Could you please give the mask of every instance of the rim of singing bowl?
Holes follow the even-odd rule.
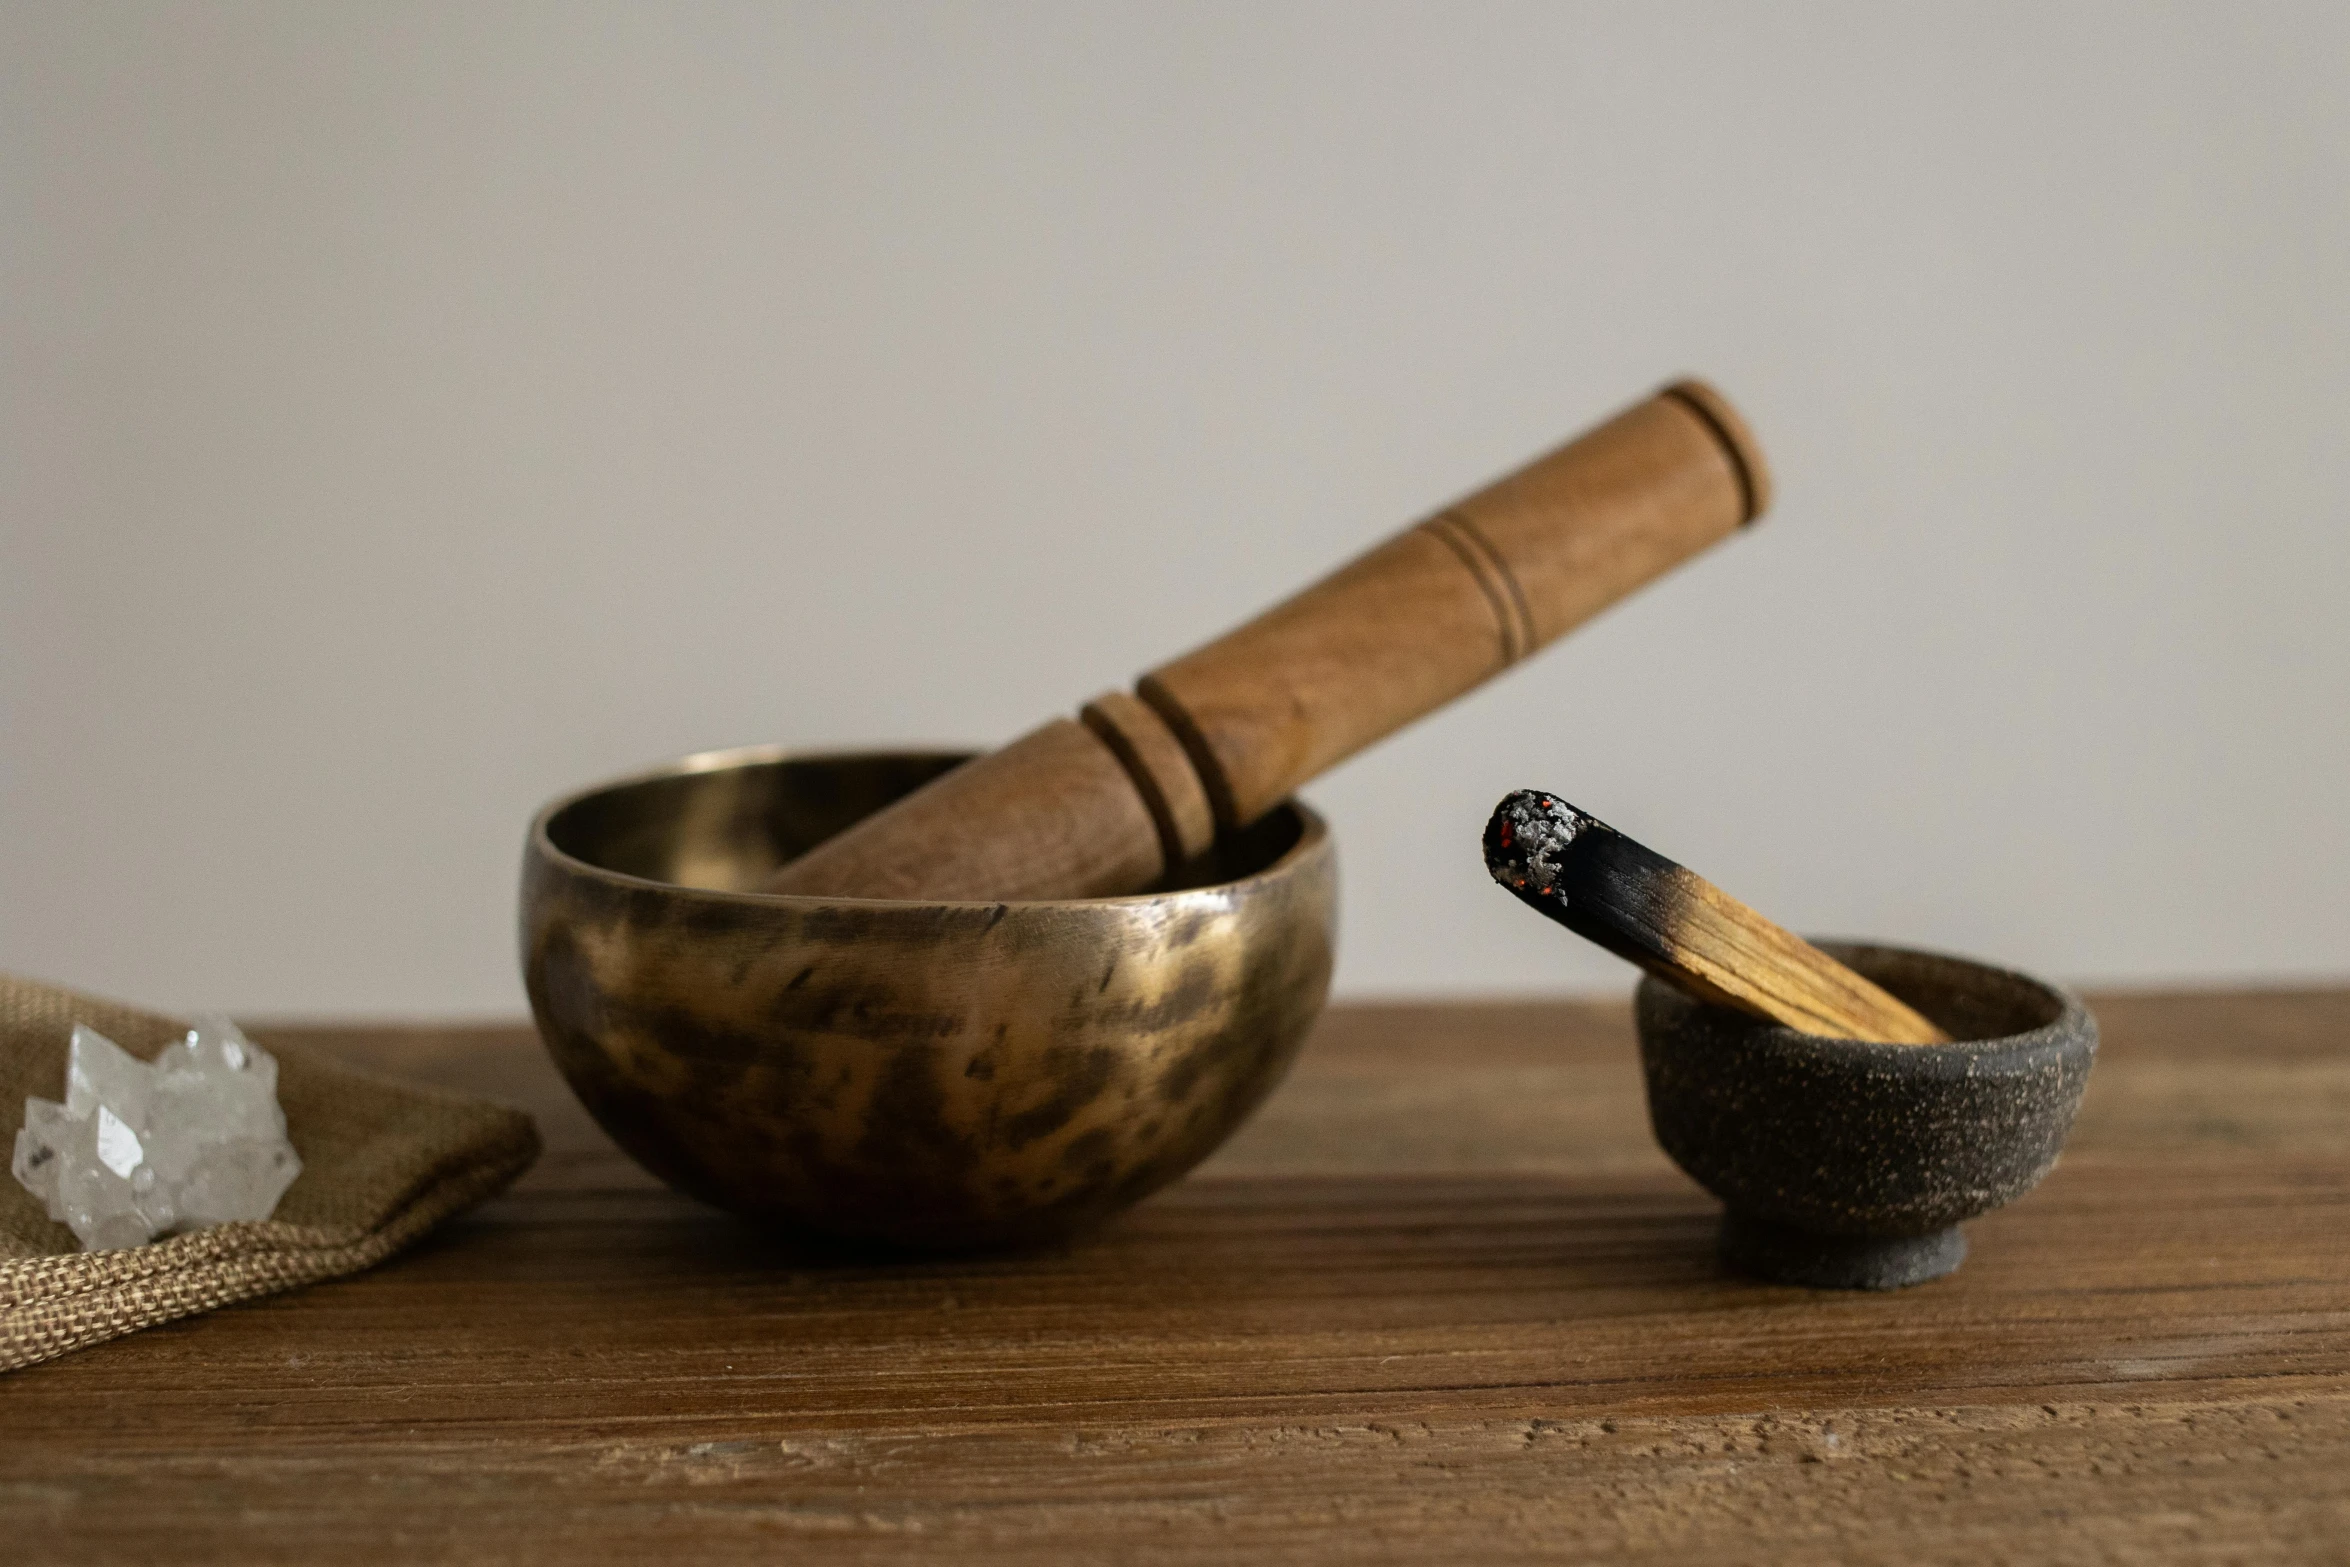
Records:
[[[1292,795],[1242,833],[1258,832],[1292,814],[1300,828],[1293,839],[1268,861],[1241,874],[1134,894],[1070,899],[894,899],[825,894],[793,894],[705,887],[617,870],[574,853],[555,841],[555,823],[567,812],[598,799],[684,777],[787,763],[834,764],[938,761],[953,766],[985,753],[972,749],[929,746],[807,750],[781,742],[699,751],[672,763],[622,775],[560,796],[539,810],[528,834],[531,852],[572,872],[623,887],[653,889],[720,902],[772,906],[843,904],[870,906],[909,904],[947,908],[1019,907],[1076,909],[1149,903],[1187,894],[1240,887],[1284,873],[1329,842],[1328,823],[1317,811]]]

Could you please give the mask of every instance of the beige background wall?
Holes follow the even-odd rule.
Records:
[[[512,879],[526,816],[552,792],[692,749],[749,741],[997,740],[1173,653],[1672,373],[1712,375],[1752,416],[1782,475],[1774,519],[1472,700],[1352,764],[1312,792],[1339,825],[1347,888],[1342,986],[1353,993],[1526,991],[1622,984],[1625,970],[1529,917],[1483,879],[1474,844],[1485,810],[1512,786],[1554,787],[1798,925],[1942,943],[2093,981],[2350,973],[2350,10],[2337,6],[613,5],[5,4],[0,27],[0,965],[170,1005],[398,1014],[513,1012]]]

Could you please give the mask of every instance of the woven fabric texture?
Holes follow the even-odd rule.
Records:
[[[441,1221],[504,1188],[531,1164],[540,1149],[536,1128],[522,1112],[381,1080],[263,1039],[279,1063],[279,1098],[303,1169],[268,1221],[221,1225],[125,1250],[83,1253],[70,1229],[48,1219],[39,1202],[12,1178],[0,1179],[0,1371],[11,1370],[187,1315],[369,1267],[404,1247]],[[145,1060],[186,1031],[186,1023],[0,973],[0,1097],[11,1143],[25,1097],[63,1098],[70,1028],[85,1022]]]

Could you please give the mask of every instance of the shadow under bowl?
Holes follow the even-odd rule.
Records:
[[[762,748],[709,754],[556,801],[534,820],[526,845],[521,898],[521,945],[531,1009],[555,1062],[591,1114],[624,1149],[672,1187],[759,1221],[852,1242],[938,1252],[1028,1244],[1076,1233],[1178,1177],[1219,1145],[1281,1080],[1324,1002],[1333,960],[1335,857],[1324,821],[1292,802],[1224,848],[1208,883],[1139,896],[1054,902],[948,903],[770,895],[753,891],[776,866],[965,760],[961,753],[795,754]]]
[[[1961,958],[1892,947],[1821,941],[1827,951],[1925,1014],[1957,1042],[1929,1047],[1868,1043],[1810,1035],[1693,999],[1651,977],[1638,987],[1636,1013],[1652,1126],[1668,1156],[1725,1204],[1721,1248],[1731,1265],[1767,1280],[1815,1287],[1893,1289],[1939,1277],[1958,1268],[1967,1248],[1958,1224],[2016,1199],[2052,1169],[2079,1104],[2098,1044],[2095,1020],[2080,1000],[2056,985]]]

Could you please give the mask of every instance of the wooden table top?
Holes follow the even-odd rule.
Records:
[[[2095,998],[2106,1042],[2064,1163],[2035,1194],[1970,1226],[1973,1254],[1956,1276],[1895,1295],[1813,1293],[1727,1277],[1711,1253],[1716,1207],[1650,1141],[1623,1004],[1368,1006],[1334,1008],[1286,1087],[1209,1165],[1077,1248],[1016,1258],[875,1265],[793,1251],[652,1184],[585,1121],[525,1029],[267,1030],[378,1068],[519,1102],[539,1116],[549,1153],[515,1190],[372,1273],[141,1333],[0,1382],[0,1516],[26,1559],[768,1559],[794,1547],[842,1560],[1311,1562],[1516,1555],[1647,1560],[2350,1560],[2350,991]]]

